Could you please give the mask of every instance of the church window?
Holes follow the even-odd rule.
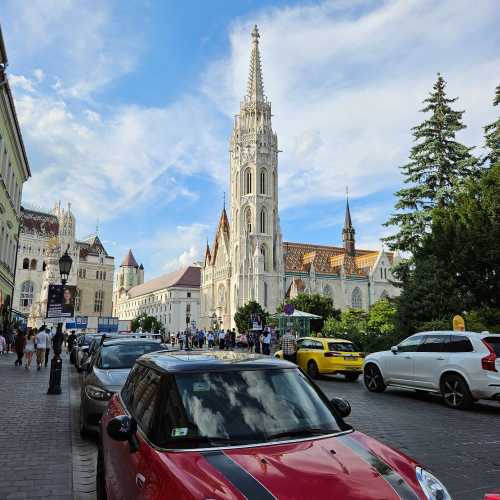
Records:
[[[31,270],[36,270],[37,266],[37,261],[36,259],[32,259],[31,262],[30,266]]]
[[[26,281],[22,284],[20,298],[20,303],[21,307],[29,307],[32,305],[34,288],[32,282],[30,281]]]
[[[387,279],[387,270],[388,269],[384,268],[384,279],[388,280]]]
[[[29,269],[29,260],[28,258],[24,258],[23,260],[23,264],[22,268],[25,269]]]
[[[380,268],[380,278],[383,279],[383,268]]]
[[[75,309],[78,313],[80,311],[81,297],[81,291],[78,287],[76,290],[75,299]]]
[[[98,290],[95,292],[94,303],[94,312],[99,313],[101,313],[103,308],[104,293],[102,290]]]
[[[264,208],[263,208],[260,213],[260,232],[262,233],[266,233],[266,221],[267,217],[266,216],[266,212]]]
[[[351,300],[352,308],[356,308],[361,309],[362,307],[362,297],[360,289],[357,286],[353,291]]]
[[[46,262],[44,261],[42,265],[42,270],[45,271],[47,266]]]
[[[262,169],[260,172],[260,194],[266,194],[266,173],[265,169]]]
[[[251,194],[252,192],[252,174],[250,169],[247,169],[245,173],[245,194]]]
[[[264,282],[264,306],[267,307],[268,305],[268,287],[267,282]]]
[[[268,271],[267,258],[267,254],[265,245],[262,245],[260,249],[260,252],[263,258],[264,270],[264,271]]]
[[[248,206],[245,212],[245,217],[246,229],[248,233],[251,233],[252,231],[251,216],[251,210]]]

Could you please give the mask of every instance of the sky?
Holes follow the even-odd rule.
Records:
[[[150,278],[201,259],[207,238],[213,241],[229,177],[229,139],[234,118],[247,86],[252,26],[258,23],[265,92],[271,102],[279,145],[279,206],[284,241],[340,245],[347,185],[358,248],[381,249],[380,239],[391,230],[382,226],[393,209],[394,195],[404,181],[398,168],[406,162],[413,141],[410,129],[425,119],[421,106],[440,71],[446,80],[448,96],[459,98],[454,107],[463,110],[466,127],[457,138],[481,155],[484,125],[493,121],[499,112],[492,105],[494,90],[500,81],[500,11],[497,0],[396,0],[392,1],[346,0],[319,1],[225,0],[130,0],[123,2],[112,0],[1,0],[0,21],[9,59],[8,71],[33,176],[24,186],[23,205],[48,211],[56,201],[70,202],[77,220],[77,235],[81,238],[97,230],[107,250],[119,264],[130,247]]]

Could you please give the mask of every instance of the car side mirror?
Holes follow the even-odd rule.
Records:
[[[348,417],[351,413],[351,408],[350,404],[346,399],[340,398],[334,398],[330,400],[331,404],[337,412],[342,418],[344,418]]]
[[[134,418],[129,417],[126,415],[122,415],[113,418],[109,421],[106,429],[109,437],[114,440],[122,442],[127,441],[129,442],[129,451],[132,453],[138,450],[138,443],[136,435],[137,429],[137,423]]]
[[[392,345],[391,350],[394,353],[392,354],[397,354],[398,352],[398,346],[393,346]]]

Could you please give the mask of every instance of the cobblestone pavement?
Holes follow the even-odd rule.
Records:
[[[500,488],[500,405],[496,403],[476,404],[471,411],[458,411],[447,408],[438,396],[421,395],[416,392],[391,388],[380,394],[367,392],[361,380],[356,383],[347,382],[341,377],[322,377],[317,383],[329,397],[345,397],[351,404],[353,414],[346,420],[358,430],[402,451],[423,464],[436,474],[445,484],[455,500],[475,500],[482,499],[485,492]]]

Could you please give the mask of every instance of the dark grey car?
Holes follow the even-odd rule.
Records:
[[[91,431],[97,432],[100,419],[113,393],[119,391],[125,382],[129,372],[137,358],[147,353],[166,349],[165,345],[156,340],[131,338],[121,338],[123,339],[104,340],[100,346],[94,352],[91,359],[85,364],[81,384],[80,427],[80,432],[83,437]]]

